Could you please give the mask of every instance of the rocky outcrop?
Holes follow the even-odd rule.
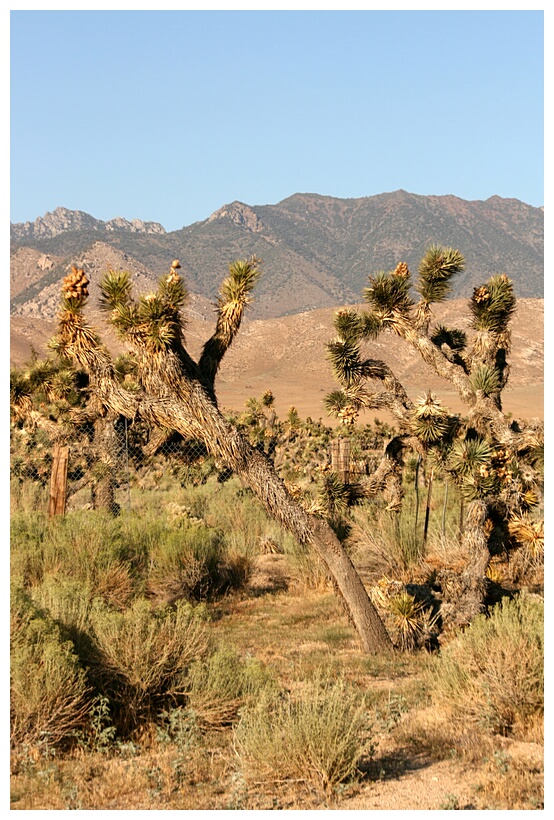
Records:
[[[235,202],[225,205],[213,213],[206,221],[211,222],[218,219],[228,219],[235,224],[240,226],[253,233],[259,233],[263,232],[263,226],[259,218],[253,209],[241,202],[235,201]]]
[[[166,232],[161,223],[152,222],[148,222],[138,219],[133,219],[129,221],[121,217],[117,217],[105,223],[105,229],[109,231],[124,231],[132,233],[157,234],[165,234]]]
[[[55,265],[54,260],[47,254],[42,254],[37,261],[37,266],[40,270],[45,271],[52,269]]]
[[[45,239],[54,237],[66,232],[74,231],[97,232],[107,232],[121,231],[131,233],[156,234],[166,234],[165,230],[161,224],[153,222],[145,222],[139,219],[127,220],[121,217],[117,217],[107,222],[99,220],[84,212],[58,207],[52,212],[48,212],[42,217],[38,217],[34,222],[16,223],[11,223],[11,242],[19,244],[24,243],[26,239]]]

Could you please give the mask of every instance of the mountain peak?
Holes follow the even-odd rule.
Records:
[[[231,203],[223,206],[212,214],[206,221],[208,223],[220,219],[228,219],[235,224],[253,233],[259,233],[263,231],[263,226],[260,219],[251,207],[239,201],[234,201]]]

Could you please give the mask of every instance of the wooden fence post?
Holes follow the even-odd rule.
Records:
[[[69,450],[69,446],[63,445],[55,444],[53,448],[53,456],[50,489],[49,510],[49,517],[65,514],[67,487],[67,477]]]

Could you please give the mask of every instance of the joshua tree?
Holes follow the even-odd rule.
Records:
[[[46,433],[52,443],[65,444],[72,442],[87,465],[86,476],[74,484],[73,493],[87,484],[91,485],[93,508],[116,513],[114,465],[123,448],[123,432],[120,418],[109,413],[87,390],[88,377],[81,371],[76,370],[67,360],[47,358],[41,361],[34,354],[27,367],[12,370],[10,376],[10,404],[14,423],[25,427],[26,431],[41,429]]]
[[[132,349],[137,379],[136,389],[129,389],[118,379],[111,356],[85,318],[84,309],[88,295],[86,273],[64,279],[58,334],[51,342],[52,348],[88,374],[90,391],[106,410],[133,419],[138,417],[152,425],[177,431],[185,437],[200,440],[219,463],[225,464],[251,488],[271,515],[294,535],[301,545],[314,547],[325,562],[359,635],[364,650],[371,653],[392,648],[392,643],[354,567],[334,532],[325,521],[307,512],[293,497],[277,474],[269,458],[252,445],[219,411],[215,388],[215,379],[222,360],[238,331],[253,288],[260,275],[260,261],[253,259],[234,262],[220,288],[215,331],[205,344],[197,362],[192,358],[185,346],[183,310],[187,300],[187,292],[179,272],[180,264],[174,259],[168,275],[161,277],[156,292],[133,299],[131,292],[131,279],[129,273],[109,271],[101,282],[102,303],[107,319]]]
[[[508,536],[510,519],[525,513],[538,502],[539,475],[535,467],[543,441],[541,426],[533,422],[521,427],[502,412],[502,392],[508,380],[509,323],[516,305],[511,282],[505,274],[493,276],[487,283],[474,289],[469,305],[473,335],[471,342],[462,330],[438,325],[431,328],[432,305],[447,299],[453,277],[464,269],[464,259],[457,250],[432,245],[421,261],[415,287],[419,300],[412,299],[412,278],[406,263],[400,263],[393,272],[382,272],[371,278],[363,296],[370,309],[359,313],[348,308],[335,314],[336,339],[328,345],[328,356],[341,387],[326,398],[327,409],[345,423],[353,423],[362,409],[387,407],[394,415],[399,432],[388,444],[376,472],[365,481],[366,496],[384,491],[392,511],[401,509],[403,453],[408,449],[428,458],[459,486],[467,504],[463,540],[470,560],[462,577],[443,576],[443,616],[455,623],[468,622],[482,607],[485,591],[485,575],[493,542]],[[362,344],[386,331],[392,331],[418,352],[423,360],[455,387],[467,409],[466,419],[450,413],[430,391],[414,403],[389,366],[382,361],[363,357]]]

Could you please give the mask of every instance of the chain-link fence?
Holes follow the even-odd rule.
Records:
[[[92,424],[81,426],[79,437],[69,438],[52,437],[45,428],[12,427],[10,441],[11,509],[46,510],[52,515],[79,509],[104,510],[116,516],[123,510],[141,511],[147,494],[154,494],[163,486],[202,483],[212,473],[221,474],[202,442],[184,439],[171,431],[155,430],[120,419],[113,421],[101,419]]]
[[[61,436],[55,426],[11,425],[11,509],[48,510],[51,516],[74,510],[104,510],[116,516],[122,511],[139,512],[150,502],[156,507],[156,495],[166,498],[175,490],[176,498],[180,487],[204,484],[212,475],[220,483],[231,477],[231,472],[211,456],[202,441],[187,439],[169,430],[150,427],[139,421],[131,422],[122,417],[116,419],[103,417],[79,427],[73,436]],[[298,479],[316,478],[319,470],[332,469],[346,483],[369,470],[368,458],[357,459],[349,438],[316,437],[310,430],[280,433],[274,427],[265,438],[257,427],[254,445],[271,454],[277,469],[286,480],[295,484]]]

